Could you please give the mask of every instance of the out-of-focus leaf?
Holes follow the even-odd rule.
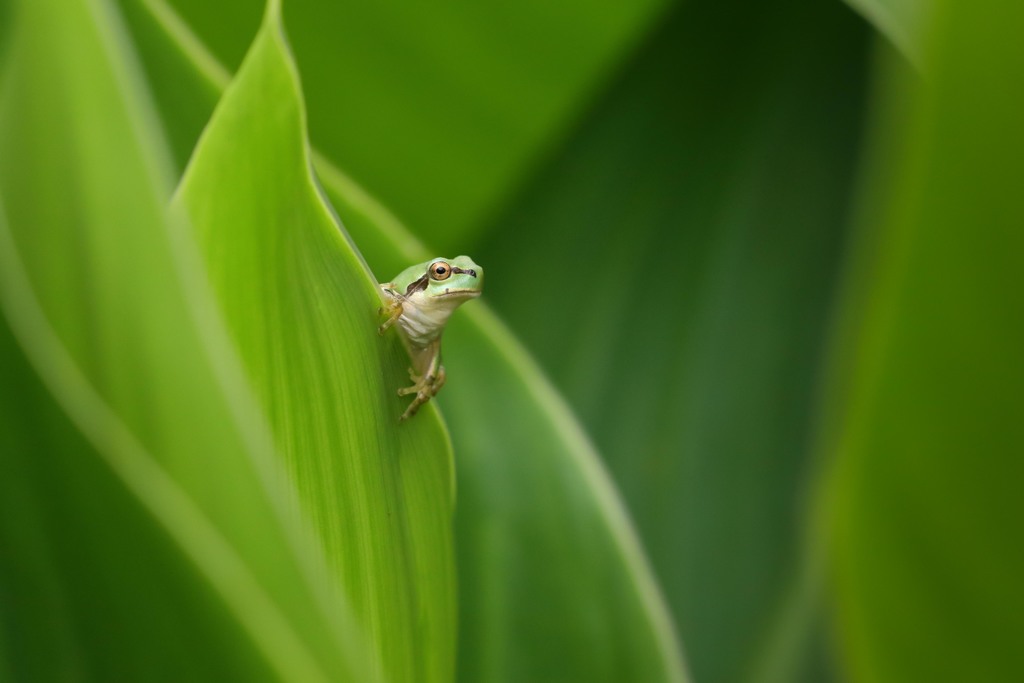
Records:
[[[294,487],[272,449],[265,428],[205,293],[194,245],[164,211],[170,187],[164,149],[117,12],[104,0],[28,0],[17,3],[0,89],[0,302],[4,319],[4,367],[25,386],[24,400],[5,383],[4,467],[13,477],[5,483],[2,566],[6,668],[19,680],[95,678],[105,680],[164,680],[195,675],[316,680],[373,680],[376,652],[364,647],[344,595],[329,578],[320,550],[294,511]],[[189,625],[191,618],[208,618],[211,624]],[[180,609],[173,616],[151,610]],[[51,395],[40,392],[36,375]]]
[[[683,681],[687,679],[674,630],[663,599],[617,493],[593,449],[567,407],[507,329],[487,310],[479,309],[452,322],[446,336],[446,364],[450,379],[441,400],[455,440],[460,498],[456,520],[460,586],[459,681]]]
[[[0,0],[0,61],[4,56],[4,52],[11,24],[12,10],[10,4],[13,0]]]
[[[847,218],[850,184],[859,148],[866,30],[841,4],[777,2],[743,7],[712,3],[683,5],[581,125],[580,130],[495,227],[474,256],[488,268],[488,298],[537,357],[580,416],[622,489],[673,609],[695,679],[707,683],[744,680],[823,680],[812,586],[800,562],[806,476],[811,472],[815,386]],[[784,625],[800,621],[789,638],[790,655],[775,651]]]
[[[919,65],[922,51],[922,37],[926,25],[927,15],[933,0],[844,0],[853,8],[861,14],[881,33],[897,47],[905,57]]]
[[[1019,541],[1024,505],[1020,483],[1024,478],[1024,406],[1022,402],[1024,323],[1021,294],[1024,289],[1024,209],[1019,192],[1024,170],[1024,42],[1024,5],[997,0],[938,2],[924,67],[930,76],[896,130],[881,130],[882,143],[898,142],[897,153],[882,161],[898,168],[886,201],[864,227],[860,260],[850,272],[851,301],[846,329],[855,340],[840,359],[846,387],[836,439],[840,458],[834,481],[834,519],[829,531],[836,559],[843,641],[853,681],[1006,681],[1018,679],[1024,666],[1020,637],[1024,630],[1024,547]],[[885,167],[872,166],[867,174],[887,173]]]
[[[294,0],[284,3],[285,21],[304,83],[313,143],[382,201],[442,254],[461,252],[481,224],[481,217],[500,203],[576,113],[616,63],[667,4],[666,0],[567,2],[527,0],[505,5],[462,3],[375,2],[347,3]],[[171,0],[200,36],[232,71],[255,29],[259,0],[221,1]]]
[[[457,507],[460,591],[460,676],[465,680],[681,680],[685,677],[670,621],[623,509],[597,459],[559,399],[503,328],[474,302],[458,313],[445,341],[449,380],[442,394],[453,429],[459,468],[460,503]],[[390,214],[324,158],[320,158],[321,181],[363,252],[385,278],[413,260],[429,257]],[[172,107],[162,113],[170,128],[178,122],[172,99],[158,98]],[[187,39],[177,45],[189,51]]]
[[[274,426],[276,439],[296,480],[303,509],[314,524],[384,667],[383,676],[389,680],[447,681],[453,676],[455,635],[455,592],[451,532],[453,474],[449,441],[435,410],[427,408],[405,425],[398,421],[407,400],[397,397],[395,389],[408,384],[408,358],[394,333],[382,339],[376,332],[380,302],[373,277],[345,239],[314,184],[306,145],[304,114],[298,81],[276,19],[271,15],[203,134],[179,189],[176,202],[185,208],[198,236],[219,304]]]
[[[183,22],[161,0],[116,0],[131,31],[140,59],[145,65],[148,81],[160,87],[150,87],[159,112],[175,111],[175,125],[165,125],[176,176],[180,176],[189,160],[196,144],[231,76],[219,63],[212,59],[194,59],[176,48],[176,40],[194,40]],[[196,50],[195,54],[206,56],[203,52]]]
[[[0,379],[4,390],[0,407],[0,681],[70,681],[88,674],[101,680],[192,681],[239,680],[279,680],[233,613],[207,580],[77,428],[45,388],[12,337],[5,320],[0,320]]]

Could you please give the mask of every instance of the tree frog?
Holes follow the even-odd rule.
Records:
[[[396,322],[412,362],[409,373],[414,385],[398,389],[398,396],[416,395],[399,420],[405,420],[415,414],[420,407],[438,393],[446,379],[445,370],[441,363],[440,345],[442,333],[450,316],[460,304],[481,294],[483,282],[483,270],[467,256],[459,256],[453,259],[438,258],[407,268],[389,282],[379,285],[386,303],[378,312],[387,316],[377,333],[382,334]]]

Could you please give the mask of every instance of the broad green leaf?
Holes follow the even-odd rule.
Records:
[[[308,99],[311,135],[315,145],[443,253],[461,253],[481,223],[545,152],[619,60],[667,5],[666,0],[571,2],[527,0],[505,5],[461,3],[376,2],[346,3],[295,0],[284,4],[285,19]],[[260,0],[220,1],[172,0],[196,32],[232,71],[255,29]]]
[[[268,681],[280,679],[243,628],[239,616],[105,459],[109,456],[91,444],[41,382],[10,333],[6,320],[0,320],[0,381],[5,390],[0,396],[0,613],[0,681],[50,681],[92,678],[99,680],[225,680]]]
[[[1024,72],[1024,5],[993,0],[937,2],[934,28],[923,63],[930,82],[916,85],[908,107],[905,92],[890,93],[882,105],[898,112],[878,136],[886,149],[866,173],[893,178],[882,202],[868,210],[870,220],[863,225],[858,261],[851,268],[845,328],[836,351],[843,381],[834,442],[840,458],[833,482],[832,523],[826,531],[835,556],[842,636],[853,681],[1009,681],[1018,678],[1024,665],[1020,636],[1024,631],[1024,549],[1019,542],[1024,506],[1019,484],[1024,478],[1022,405],[1024,324],[1019,294],[1024,290],[1024,208],[1018,196],[1024,170],[1024,93],[1016,86]]]
[[[485,308],[452,322],[446,337],[449,384],[441,400],[455,440],[460,501],[456,518],[460,587],[460,681],[687,681],[674,629],[653,576],[614,485],[568,408],[507,329]]]
[[[202,136],[176,196],[194,226],[219,303],[254,384],[271,419],[277,441],[295,479],[306,516],[312,520],[384,667],[382,674],[389,680],[446,681],[453,675],[455,635],[455,592],[451,532],[453,474],[449,441],[435,410],[425,409],[408,423],[398,423],[404,406],[395,389],[408,384],[408,358],[395,334],[382,339],[377,333],[379,299],[374,280],[337,225],[313,181],[307,148],[301,90],[277,20],[272,11]]]
[[[376,653],[366,649],[346,598],[329,575],[318,544],[295,511],[296,490],[273,448],[214,311],[207,305],[204,278],[184,227],[164,213],[170,186],[164,147],[117,12],[104,0],[29,0],[16,4],[0,84],[0,303],[4,319],[3,362],[24,393],[5,383],[4,467],[13,477],[5,483],[2,567],[3,616],[5,665],[15,678],[150,680],[194,673],[213,679],[221,675],[292,680],[373,680]],[[55,623],[64,626],[53,649]],[[195,661],[173,664],[182,655]]]
[[[803,501],[814,462],[815,391],[849,210],[863,106],[866,30],[842,5],[775,2],[738,11],[732,5],[682,5],[590,113],[574,136],[491,230],[474,256],[488,268],[488,298],[531,350],[576,411],[621,488],[677,620],[695,680],[709,683],[748,680],[823,681],[819,609],[813,572],[803,569]],[[462,350],[450,349],[449,366],[457,363]]]
[[[681,680],[684,676],[671,624],[623,509],[597,459],[565,407],[505,330],[474,302],[455,316],[462,319],[446,337],[446,364],[453,369],[442,395],[451,423],[459,461],[458,550],[460,585],[460,675],[467,680],[514,680],[522,674],[533,680]],[[323,156],[317,158],[321,181],[352,234],[381,277],[389,277],[413,259],[426,258],[420,246],[391,215]],[[165,21],[163,25],[198,65],[206,61],[192,41]],[[161,113],[170,128],[180,122],[170,98],[159,98],[170,106]],[[152,51],[146,61],[162,59],[158,51]]]

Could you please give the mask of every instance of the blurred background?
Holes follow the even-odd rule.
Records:
[[[1022,397],[1024,206],[1018,197],[1024,169],[1024,6],[995,0],[671,2],[453,3],[343,3],[285,0],[284,23],[301,78],[312,144],[435,255],[469,254],[488,271],[485,298],[568,403],[620,491],[675,627],[691,679],[700,683],[772,681],[1011,681],[1024,669],[1024,546],[1020,541],[1024,404]],[[586,660],[592,652],[558,653],[559,642],[504,645],[514,662],[503,670],[487,658],[490,620],[470,589],[488,584],[477,553],[481,472],[472,459],[482,427],[456,389],[440,398],[454,442],[459,490],[455,539],[460,581],[459,680],[569,680],[581,670],[550,663],[559,658]],[[145,55],[149,16],[172,17],[230,73],[238,69],[261,21],[261,1],[119,0],[132,35]],[[407,252],[387,247],[367,215],[336,204],[341,221],[380,282],[408,266]],[[473,369],[475,336],[455,325],[444,348],[450,375],[487,382],[486,370]],[[192,124],[169,132],[180,171],[206,119],[198,103]],[[516,628],[558,631],[539,608],[516,615]],[[161,104],[178,96],[149,63],[152,94]],[[501,429],[517,429],[517,405],[497,397]]]

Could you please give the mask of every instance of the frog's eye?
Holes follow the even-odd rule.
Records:
[[[428,271],[431,278],[439,281],[448,279],[451,274],[451,267],[444,261],[436,261],[429,266]]]

